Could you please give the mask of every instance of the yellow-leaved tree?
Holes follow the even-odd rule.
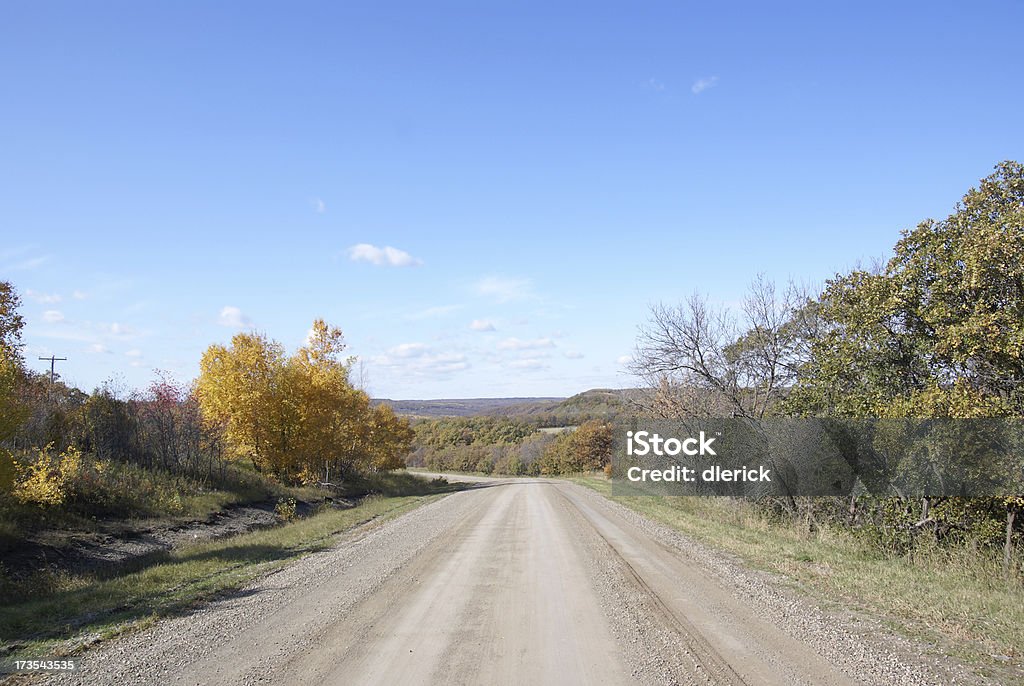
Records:
[[[222,426],[227,441],[235,456],[249,459],[258,470],[281,474],[287,467],[288,442],[294,428],[287,396],[297,383],[288,378],[283,349],[279,344],[257,333],[240,333],[234,336],[230,346],[211,345],[201,359],[196,391],[205,420]]]
[[[281,345],[256,334],[237,334],[229,347],[212,345],[203,357],[196,391],[205,418],[222,426],[232,452],[238,457],[251,459],[256,467],[287,479],[310,481],[336,481],[358,471],[400,468],[411,447],[413,433],[406,420],[396,416],[389,406],[373,407],[367,394],[353,387],[349,379],[351,360],[342,357],[345,347],[342,331],[318,318],[313,324],[307,342],[293,356],[286,358]]]

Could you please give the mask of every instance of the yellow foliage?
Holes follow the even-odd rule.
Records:
[[[35,462],[24,467],[23,474],[16,482],[14,489],[14,496],[21,503],[48,506],[57,506],[64,503],[68,495],[68,487],[81,468],[81,456],[78,450],[72,447],[57,456],[44,449],[39,451]]]
[[[353,387],[349,380],[349,360],[340,357],[345,348],[341,331],[319,319],[314,322],[306,345],[286,359],[281,345],[256,334],[236,334],[230,347],[212,345],[203,356],[196,391],[205,420],[223,425],[228,443],[235,456],[248,458],[261,469],[284,477],[313,481],[329,467],[332,475],[350,469],[388,469],[400,467],[411,446],[412,432],[406,420],[396,417],[390,408],[372,408],[367,394]]]

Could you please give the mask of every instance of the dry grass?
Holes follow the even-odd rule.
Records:
[[[798,586],[823,602],[834,602],[879,616],[902,633],[942,644],[983,671],[1006,668],[1005,655],[1019,666],[1024,656],[1024,586],[1021,579],[1005,577],[996,551],[982,552],[964,549],[917,548],[913,557],[887,557],[846,530],[824,527],[813,532],[797,525],[769,521],[746,502],[723,498],[640,496],[612,497],[610,483],[601,478],[585,477],[575,480],[644,515],[714,547],[734,553],[754,567],[781,574],[797,582]]]

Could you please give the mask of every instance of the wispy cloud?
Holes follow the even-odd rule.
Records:
[[[111,334],[117,337],[124,338],[132,337],[136,333],[134,329],[124,324],[117,322],[115,322],[110,325],[109,329]]]
[[[454,305],[448,305],[431,307],[409,315],[408,314],[407,319],[414,320],[421,320],[444,316],[452,313],[462,308],[464,306],[456,304]]]
[[[475,291],[478,295],[491,298],[500,303],[504,303],[528,298],[533,295],[532,282],[528,279],[502,277],[498,276],[490,276],[482,279],[475,284]]]
[[[371,244],[362,243],[351,246],[346,252],[350,260],[367,262],[378,266],[401,267],[412,267],[422,265],[423,261],[414,257],[407,252],[390,246],[378,247]]]
[[[631,356],[627,355],[623,355],[616,358],[616,363],[620,366],[625,366],[629,364],[632,360]]]
[[[101,343],[94,343],[89,346],[88,351],[94,354],[107,354],[111,353],[110,349],[105,345]]]
[[[86,292],[79,290],[75,290],[72,294],[72,298],[76,300],[84,300],[88,298],[88,294]]]
[[[58,294],[50,294],[38,292],[28,288],[25,292],[26,297],[36,302],[44,304],[54,304],[62,301],[62,297]]]
[[[564,354],[565,357],[569,359],[582,359],[584,356],[582,352],[576,351],[566,351]]]
[[[44,322],[52,324],[61,322],[65,320],[63,313],[57,310],[47,310],[42,314],[42,319]]]
[[[474,331],[484,332],[495,331],[496,327],[491,321],[482,319],[476,319],[471,322],[469,328]]]
[[[322,214],[326,212],[326,205],[322,198],[317,197],[313,199],[313,207],[317,213]]]
[[[45,255],[25,259],[10,263],[5,264],[1,267],[3,271],[31,271],[45,264],[51,258]]]
[[[390,348],[386,354],[369,359],[372,364],[400,375],[415,378],[430,378],[445,377],[467,369],[471,366],[464,354],[451,352],[438,353],[423,343],[405,343]]]
[[[536,358],[529,358],[512,361],[506,364],[511,368],[523,370],[534,370],[547,368],[548,366],[543,360]]]
[[[141,358],[143,354],[141,350],[137,349],[130,349],[124,353],[126,357],[137,358]]]
[[[645,88],[656,91],[663,91],[667,88],[664,83],[658,79],[652,77],[648,79],[643,84]]]
[[[224,306],[221,311],[218,318],[218,323],[222,326],[230,328],[238,329],[249,328],[252,324],[251,319],[244,314],[241,309],[235,306]]]
[[[695,81],[691,87],[691,90],[693,94],[697,95],[717,85],[719,81],[719,76],[711,76],[709,77],[702,77]]]
[[[497,346],[499,350],[527,350],[549,348],[555,347],[554,341],[549,338],[541,338],[530,340],[523,340],[513,337],[500,341]]]

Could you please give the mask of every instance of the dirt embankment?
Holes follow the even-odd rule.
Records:
[[[77,573],[110,571],[130,563],[195,542],[217,539],[278,525],[281,521],[275,513],[276,499],[259,502],[228,506],[204,518],[186,521],[150,520],[132,520],[97,522],[94,529],[89,531],[46,529],[34,533],[14,549],[0,554],[0,559],[7,574],[16,579],[40,571]],[[305,516],[313,510],[315,504],[298,501],[296,505],[296,516]],[[337,506],[352,506],[347,501],[340,501]]]

